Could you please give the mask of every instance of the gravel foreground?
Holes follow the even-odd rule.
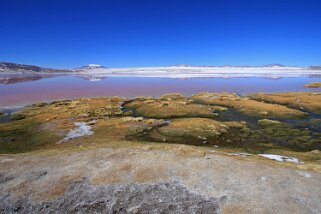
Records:
[[[281,163],[271,160],[262,159],[257,160],[252,157],[228,157],[217,153],[209,154],[195,147],[176,145],[165,150],[153,149],[147,146],[143,146],[135,148],[103,148],[80,151],[38,154],[0,155],[0,213],[321,213],[321,175],[315,172],[300,170],[293,163]]]
[[[0,207],[1,212],[6,213],[94,213],[179,213],[219,213],[219,202],[213,198],[208,199],[202,196],[190,192],[180,184],[175,182],[169,183],[163,183],[151,185],[145,184],[118,185],[98,186],[90,185],[85,179],[84,181],[73,183],[63,196],[52,201],[33,204],[29,198],[22,199],[15,202],[9,195],[2,195],[0,199],[2,203]]]

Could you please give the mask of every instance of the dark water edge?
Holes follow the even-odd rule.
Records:
[[[0,108],[0,112],[4,113],[4,114],[0,116],[0,123],[10,122],[8,121],[10,121],[13,114],[18,112],[21,111],[27,107],[28,106],[23,106],[19,107],[5,108]]]
[[[307,117],[299,119],[284,119],[280,118],[272,119],[273,120],[281,122],[280,124],[263,126],[257,121],[264,119],[262,117],[258,117],[245,115],[231,108],[227,108],[227,111],[220,112],[218,116],[213,116],[212,119],[223,122],[228,121],[235,121],[244,122],[248,125],[246,129],[230,128],[229,132],[218,137],[210,137],[206,139],[207,144],[204,144],[204,139],[188,136],[183,136],[176,138],[167,139],[165,135],[163,139],[152,137],[155,136],[161,136],[161,133],[157,130],[161,127],[156,127],[146,132],[132,136],[128,136],[128,140],[140,140],[153,142],[154,141],[162,143],[163,142],[178,144],[184,144],[200,146],[228,147],[235,148],[235,147],[242,148],[247,152],[252,153],[263,153],[268,149],[272,148],[277,149],[290,149],[299,152],[304,152],[318,149],[319,151],[321,149],[321,115],[309,112],[307,112]],[[123,107],[123,111],[134,117],[150,118],[142,115],[133,109]],[[182,118],[190,118],[185,116],[183,117],[175,117],[167,118],[166,121]],[[320,120],[320,121],[314,122],[314,120]]]

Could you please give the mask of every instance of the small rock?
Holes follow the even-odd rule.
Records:
[[[269,181],[273,179],[269,176],[263,176],[259,179],[262,181]]]
[[[37,108],[43,107],[47,105],[47,103],[36,103],[32,105],[35,107],[39,107]]]
[[[265,116],[269,114],[267,111],[262,111],[260,112],[258,113]]]
[[[252,155],[248,153],[247,153],[226,153],[230,156],[234,156],[247,157]]]
[[[0,161],[1,163],[12,162],[16,160],[12,158],[6,158],[1,160]]]
[[[96,124],[97,121],[96,120],[92,120],[86,123],[89,125],[93,125]]]
[[[16,113],[18,114],[14,114],[11,118],[13,120],[21,120],[26,118],[26,116],[25,115],[21,113]]]
[[[312,175],[306,172],[302,171],[297,171],[299,175],[300,175],[307,178],[311,178],[312,176]]]
[[[198,136],[199,139],[207,140],[207,138],[206,137]]]
[[[262,126],[266,125],[281,124],[281,122],[280,121],[265,119],[261,119],[263,120],[259,120],[257,121],[258,125],[264,125]]]

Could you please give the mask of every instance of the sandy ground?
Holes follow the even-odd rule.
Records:
[[[235,157],[225,156],[215,152],[209,153],[197,148],[183,145],[174,145],[167,149],[153,149],[147,145],[135,148],[100,148],[59,151],[13,155],[0,155],[0,213],[29,213],[33,211],[39,213],[93,213],[97,212],[116,213],[258,213],[321,213],[321,174],[297,169],[294,164],[282,163],[250,157]]]

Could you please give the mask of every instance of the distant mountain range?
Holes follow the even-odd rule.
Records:
[[[6,72],[10,73],[14,72],[27,73],[52,73],[71,72],[88,71],[98,69],[109,69],[104,66],[96,64],[90,64],[74,69],[58,69],[39,67],[40,66],[22,64],[6,62],[0,62],[0,72]],[[209,67],[219,67],[230,68],[228,67],[234,68],[232,67],[240,68],[244,67],[245,68],[257,67],[264,68],[279,68],[286,67],[286,66],[279,64],[271,64],[260,66],[234,66],[230,65],[220,66],[198,66],[187,64],[176,64],[178,65],[168,66],[170,67],[185,68],[183,67],[190,68],[194,68],[200,67],[198,68]],[[321,70],[321,66],[311,66],[306,69],[313,70]]]
[[[33,65],[20,64],[16,63],[6,62],[1,62],[0,65],[0,72],[17,72],[28,73],[32,72],[37,73],[46,73],[65,72],[80,71],[85,70],[102,69],[106,69],[106,67],[101,65],[95,64],[90,64],[74,69],[62,69],[46,68]]]
[[[226,68],[231,67],[265,67],[274,68],[281,67],[285,67],[284,65],[280,64],[269,64],[261,66],[236,66],[232,65],[216,66],[201,65],[199,66],[199,65],[183,64],[175,64],[177,65],[173,65],[172,67],[228,67]]]
[[[90,64],[73,69],[60,69],[46,68],[38,66],[4,62],[0,63],[0,84],[13,84],[15,83],[39,80],[45,78],[60,76],[73,76],[92,81],[98,81],[108,77],[154,77],[187,78],[197,78],[220,77],[226,78],[239,77],[254,77],[275,78],[299,76],[321,77],[321,66],[301,67],[291,67],[278,64],[270,64],[262,66],[233,66],[229,65],[219,66],[198,66],[187,64],[179,64],[171,66],[157,67],[116,68],[107,68],[104,66],[96,64]]]
[[[273,67],[271,68],[276,67],[286,67],[284,65],[280,64],[268,64],[261,67]]]
[[[14,63],[5,62],[1,62],[0,65],[0,72],[17,72],[28,73],[32,72],[39,73],[58,72],[65,72],[70,70],[64,69],[59,69],[45,68],[33,65],[20,64]]]
[[[314,70],[321,70],[321,66],[310,66],[309,69]]]
[[[0,71],[25,71],[40,72],[44,72],[45,70],[40,67],[32,65],[28,65],[12,63],[2,62],[4,63],[0,63]]]

